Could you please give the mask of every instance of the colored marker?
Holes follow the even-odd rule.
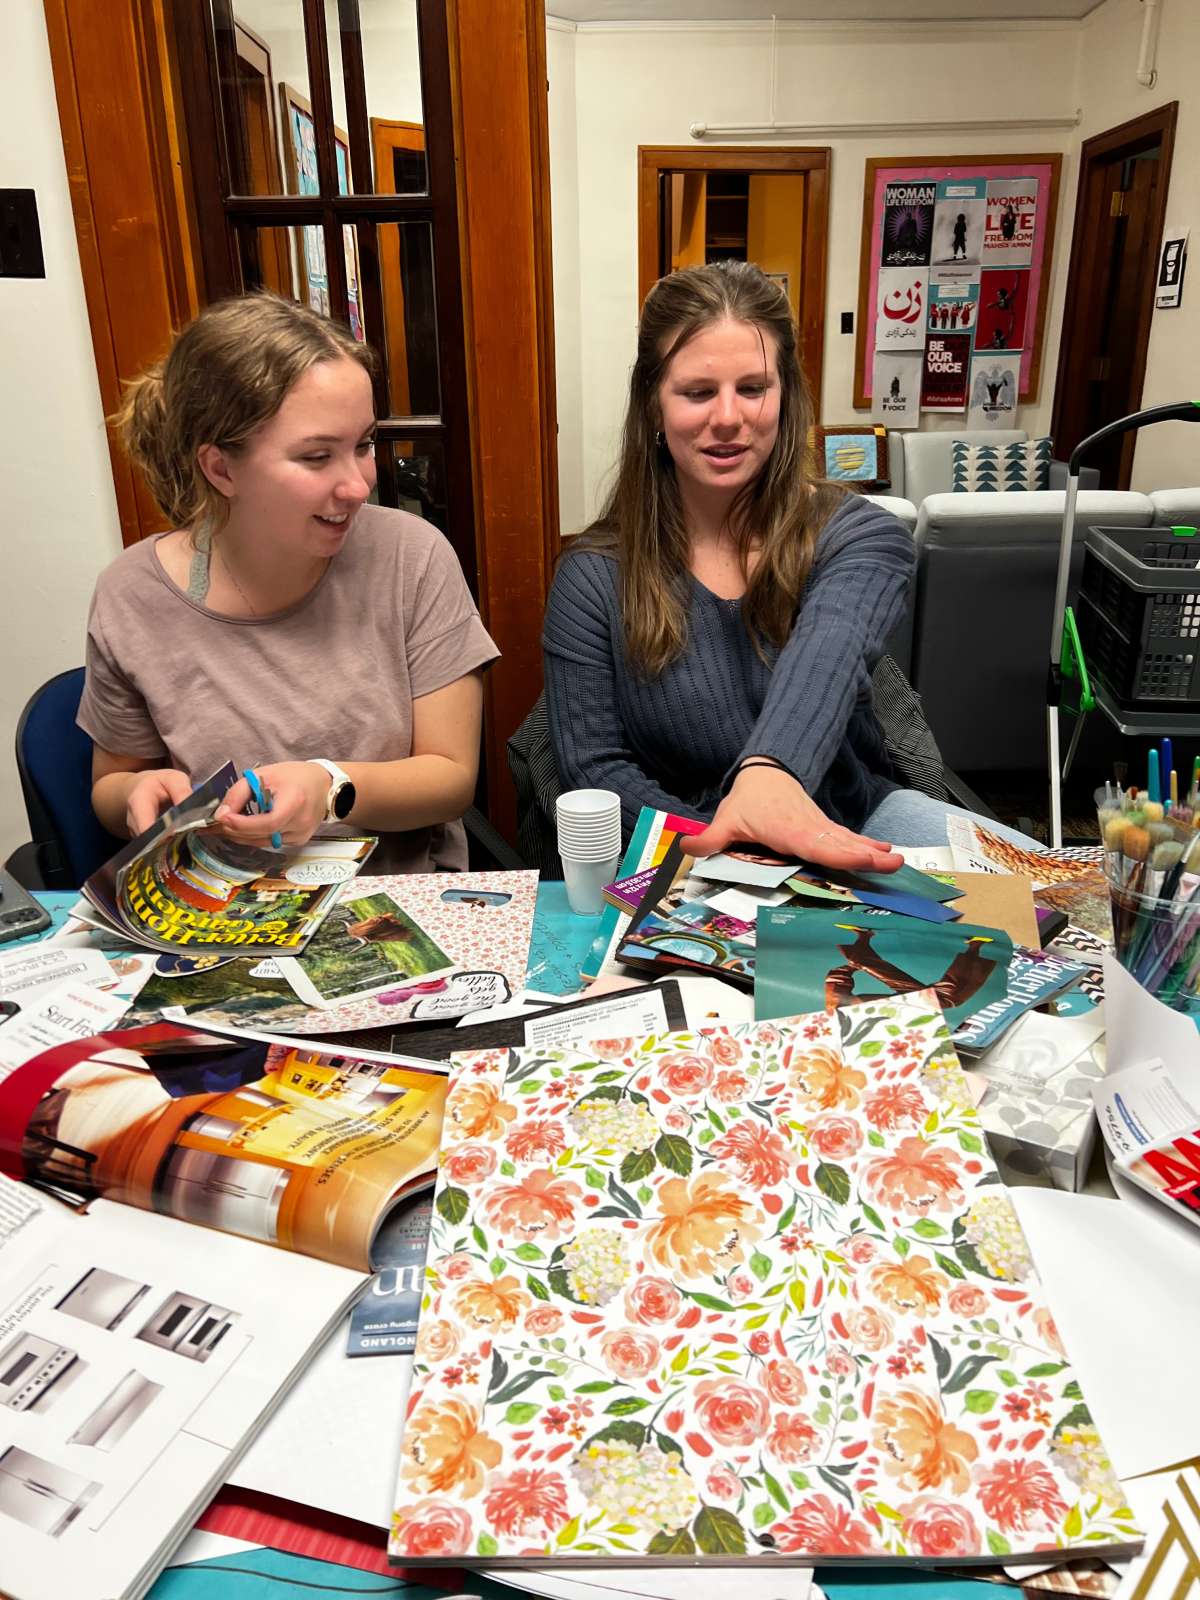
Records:
[[[1159,751],[1152,748],[1149,753],[1148,760],[1148,781],[1147,785],[1150,802],[1161,803],[1162,797],[1159,764]]]

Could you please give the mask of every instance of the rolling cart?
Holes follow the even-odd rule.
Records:
[[[1179,736],[1200,738],[1200,533],[1194,528],[1088,529],[1078,613],[1066,604],[1080,470],[1085,454],[1101,441],[1163,421],[1200,422],[1200,399],[1151,407],[1108,424],[1081,441],[1070,455],[1056,579],[1047,688],[1047,719],[1052,846],[1062,846],[1062,782],[1070,768],[1088,711],[1099,708],[1123,734],[1142,737]],[[1077,717],[1064,764],[1060,769],[1060,712],[1066,684],[1078,685],[1078,705],[1066,708]]]

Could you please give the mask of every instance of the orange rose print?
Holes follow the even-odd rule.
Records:
[[[416,1345],[416,1355],[432,1366],[448,1359],[457,1352],[459,1345],[458,1332],[450,1322],[441,1318],[421,1318]]]
[[[892,1131],[905,1124],[917,1125],[923,1122],[928,1114],[926,1103],[919,1089],[909,1083],[885,1083],[870,1093],[865,1102],[864,1109],[867,1120],[880,1130]]]
[[[788,1359],[776,1358],[769,1361],[766,1365],[763,1382],[771,1398],[780,1404],[786,1406],[797,1404],[807,1391],[803,1369],[796,1363]]]
[[[790,1080],[810,1109],[832,1110],[857,1106],[867,1080],[866,1074],[848,1065],[837,1050],[817,1047],[792,1062]]]
[[[505,1276],[492,1281],[472,1281],[465,1284],[455,1292],[453,1303],[455,1314],[471,1326],[502,1332],[512,1329],[531,1302],[531,1297],[514,1276]]]
[[[706,1434],[719,1445],[726,1447],[747,1447],[763,1436],[771,1419],[768,1398],[763,1391],[733,1378],[704,1379],[695,1386],[693,1397],[697,1418]]]
[[[469,1512],[448,1502],[427,1499],[412,1505],[398,1508],[393,1514],[392,1531],[403,1554],[414,1557],[436,1557],[463,1554],[470,1550],[472,1526]]]
[[[1054,1477],[1046,1468],[1031,1460],[1019,1459],[999,1461],[977,1473],[977,1483],[980,1502],[985,1512],[1005,1531],[1026,1532],[1034,1528],[1054,1528],[1068,1514],[1068,1506],[1061,1496]]]
[[[517,1469],[495,1481],[485,1497],[484,1509],[492,1529],[502,1535],[550,1535],[568,1521],[567,1484],[558,1473],[535,1467]]]
[[[576,1218],[575,1206],[583,1197],[582,1187],[570,1179],[556,1176],[551,1169],[540,1168],[532,1171],[519,1181],[491,1187],[485,1202],[487,1220],[502,1234],[512,1234],[526,1240],[541,1239],[557,1240],[573,1233]]]
[[[899,1312],[922,1317],[938,1309],[949,1279],[924,1256],[914,1254],[899,1262],[881,1264],[872,1269],[869,1276],[870,1286],[877,1299]]]
[[[479,1429],[479,1413],[461,1400],[453,1398],[419,1405],[407,1423],[403,1436],[401,1473],[404,1480],[417,1493],[426,1495],[453,1492],[469,1497],[479,1493],[483,1487],[486,1472],[499,1465],[503,1453],[501,1444]]]
[[[645,1378],[653,1372],[659,1361],[660,1353],[658,1341],[653,1335],[630,1328],[612,1330],[605,1334],[601,1342],[601,1354],[611,1370],[619,1377],[629,1380]]]
[[[444,1116],[443,1144],[481,1138],[494,1139],[503,1136],[507,1125],[517,1117],[517,1109],[503,1101],[497,1088],[490,1083],[466,1078],[458,1083],[447,1099]]]
[[[662,1216],[647,1229],[646,1244],[649,1254],[664,1268],[694,1279],[727,1273],[741,1264],[763,1233],[763,1219],[756,1206],[729,1187],[725,1175],[711,1169],[689,1179],[675,1177],[660,1184],[657,1197]]]
[[[818,1451],[822,1443],[821,1434],[804,1413],[777,1413],[766,1441],[766,1448],[776,1459],[789,1465],[798,1465],[811,1459]]]
[[[865,1187],[877,1202],[892,1209],[925,1216],[930,1210],[948,1211],[965,1201],[957,1169],[962,1159],[956,1152],[929,1144],[921,1137],[913,1135],[901,1139],[894,1152],[874,1159],[865,1166]]]
[[[885,1468],[906,1489],[914,1491],[944,1487],[961,1495],[971,1482],[969,1464],[978,1457],[978,1447],[973,1437],[946,1420],[937,1398],[910,1387],[876,1401],[872,1439],[885,1458]]]
[[[779,1184],[795,1163],[797,1156],[778,1131],[765,1125],[756,1118],[747,1118],[739,1121],[710,1145],[709,1153],[720,1159],[732,1162],[740,1180],[755,1189],[764,1189]]]

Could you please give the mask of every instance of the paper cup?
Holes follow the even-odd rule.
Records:
[[[564,856],[562,860],[567,897],[572,912],[581,915],[598,915],[604,907],[603,890],[614,880],[619,862],[619,853],[615,852],[604,860],[588,862],[574,860]]]

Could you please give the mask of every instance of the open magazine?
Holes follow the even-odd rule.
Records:
[[[372,1240],[385,1215],[408,1194],[432,1182],[438,1154],[447,1080],[425,1063],[409,1064],[401,1058],[235,1034],[225,1036],[162,1023],[58,1045],[0,1077],[0,1171],[81,1201],[100,1197],[315,1257],[361,1272],[369,1271]]]
[[[144,946],[162,951],[260,948],[294,955],[301,951],[339,897],[342,887],[357,874],[375,846],[376,838],[322,828],[302,847],[280,851],[231,841],[212,829],[214,815],[239,774],[229,762],[118,853],[83,885],[83,895],[100,923]]]

